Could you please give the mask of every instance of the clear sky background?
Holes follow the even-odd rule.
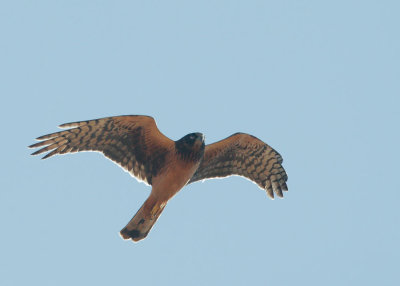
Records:
[[[0,5],[0,43],[1,147],[2,151],[0,205],[0,285],[399,285],[400,236],[399,185],[400,61],[400,1],[289,1],[2,1]],[[136,181],[110,161],[95,153],[82,153],[56,157],[43,161],[29,155],[32,151],[26,148],[37,136],[56,131],[59,123],[124,114],[144,114],[154,116],[162,133],[175,140],[190,132],[203,131],[209,144],[238,131],[250,133],[267,142],[282,154],[289,179],[285,199],[269,200],[264,192],[248,181],[238,177],[191,184],[172,199],[148,237],[137,244],[120,239],[119,233],[148,196],[150,188]]]

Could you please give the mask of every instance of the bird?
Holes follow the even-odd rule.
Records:
[[[123,239],[138,242],[146,237],[161,214],[170,199],[185,186],[192,183],[209,179],[226,177],[234,175],[245,177],[258,185],[272,199],[276,196],[283,197],[283,192],[289,190],[286,184],[288,177],[282,165],[283,160],[281,155],[271,147],[256,137],[245,133],[236,133],[220,141],[205,145],[205,136],[199,132],[190,133],[175,141],[167,137],[159,130],[153,117],[142,115],[122,115],[62,124],[58,126],[65,130],[41,136],[35,139],[40,141],[27,147],[32,148],[42,147],[31,155],[36,155],[48,152],[42,159],[48,158],[54,155],[86,151],[97,151],[113,161],[138,180],[152,187],[150,194],[143,204],[126,226],[119,232]]]

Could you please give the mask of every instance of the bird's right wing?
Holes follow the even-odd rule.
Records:
[[[83,151],[97,151],[102,153],[107,157],[119,165],[138,179],[150,185],[152,184],[152,177],[156,176],[157,174],[164,165],[166,156],[173,146],[173,141],[162,134],[157,127],[154,119],[148,116],[132,115],[127,116],[122,116],[110,117],[92,120],[68,123],[60,125],[61,128],[72,128],[66,130],[42,136],[36,139],[42,141],[28,147],[32,148],[43,147],[31,155],[35,155],[51,151],[42,158],[44,159],[57,154],[62,154]]]

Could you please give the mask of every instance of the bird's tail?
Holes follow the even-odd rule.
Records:
[[[151,196],[150,196],[144,203],[135,215],[130,221],[120,232],[122,238],[127,239],[131,239],[136,242],[141,240],[145,238],[148,234],[162,212],[167,202],[160,202]]]

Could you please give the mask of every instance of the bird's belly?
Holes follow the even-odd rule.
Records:
[[[153,188],[152,193],[159,199],[163,201],[167,201],[175,195],[178,191],[184,187],[193,175],[196,170],[198,166],[177,166],[170,168],[160,176],[156,178],[153,182]]]

